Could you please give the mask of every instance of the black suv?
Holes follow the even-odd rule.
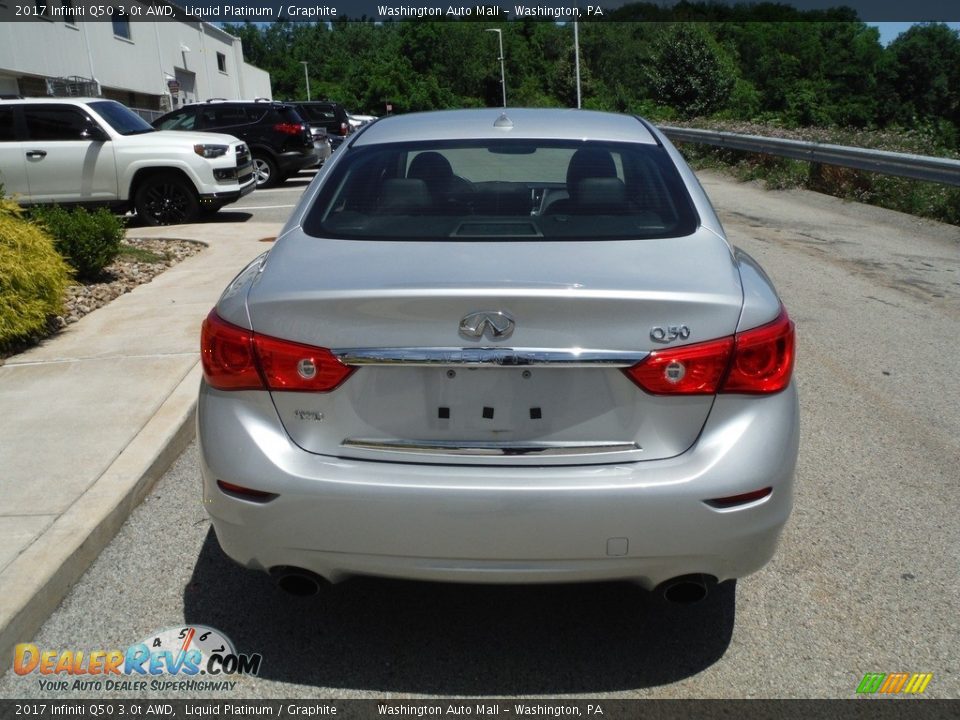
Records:
[[[316,126],[325,129],[333,150],[337,148],[351,131],[347,110],[338,103],[330,101],[310,101],[306,102],[290,101],[289,105],[296,109],[303,119],[312,126]]]
[[[209,100],[202,103],[188,105],[157,118],[152,125],[159,130],[185,130],[218,132],[232,135],[246,142],[252,154],[258,188],[274,186],[306,167],[317,164],[318,159],[309,127],[290,104],[267,101],[231,101]]]

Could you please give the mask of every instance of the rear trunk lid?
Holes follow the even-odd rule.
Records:
[[[621,370],[664,346],[657,328],[687,328],[689,335],[672,343],[685,344],[734,335],[743,302],[739,276],[727,243],[703,228],[689,237],[660,240],[563,242],[406,242],[320,239],[294,234],[277,243],[247,301],[254,332],[333,350],[345,363],[359,367],[338,389],[327,393],[272,392],[273,402],[292,441],[311,453],[360,459],[453,464],[589,464],[660,459],[682,453],[695,441],[710,411],[714,396],[654,396],[643,392]]]

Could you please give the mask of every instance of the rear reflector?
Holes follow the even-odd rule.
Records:
[[[727,508],[754,502],[769,496],[772,492],[773,487],[766,487],[755,491],[738,495],[712,499],[704,501],[709,505],[716,508]]]
[[[205,380],[211,387],[221,390],[257,390],[315,392],[328,392],[334,390],[354,372],[355,368],[343,365],[329,350],[261,335],[222,320],[213,309],[203,323],[201,337],[201,357]]]
[[[779,316],[766,325],[739,333],[735,336],[653,352],[645,359],[624,371],[631,380],[646,392],[658,395],[699,395],[720,393],[767,394],[777,393],[787,387],[791,379],[795,353],[795,328],[785,309],[781,309]]]
[[[231,483],[221,480],[217,480],[218,487],[224,492],[233,496],[237,496],[244,499],[256,502],[265,503],[274,499],[279,496],[276,494],[253,489]]]

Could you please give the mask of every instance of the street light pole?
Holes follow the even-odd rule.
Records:
[[[503,107],[507,106],[506,95],[504,59],[502,36],[502,30],[499,28],[489,28],[484,31],[497,33],[499,44],[499,59],[501,71],[501,75],[502,97]]]
[[[310,87],[309,82],[308,65],[308,61],[299,61],[304,67],[305,80],[307,100],[309,102],[311,99]]]
[[[573,24],[574,30],[575,52],[576,81],[577,103],[577,108],[581,109],[581,87],[580,64],[579,39],[578,26],[578,22],[574,20]]]

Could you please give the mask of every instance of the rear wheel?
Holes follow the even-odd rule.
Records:
[[[173,173],[163,173],[151,177],[141,183],[135,195],[135,207],[138,215],[145,224],[155,226],[188,223],[194,221],[199,215],[199,200],[192,186],[183,178]]]
[[[257,188],[263,188],[272,187],[278,184],[282,179],[276,164],[274,160],[268,156],[264,155],[258,155],[253,158],[254,171]]]

